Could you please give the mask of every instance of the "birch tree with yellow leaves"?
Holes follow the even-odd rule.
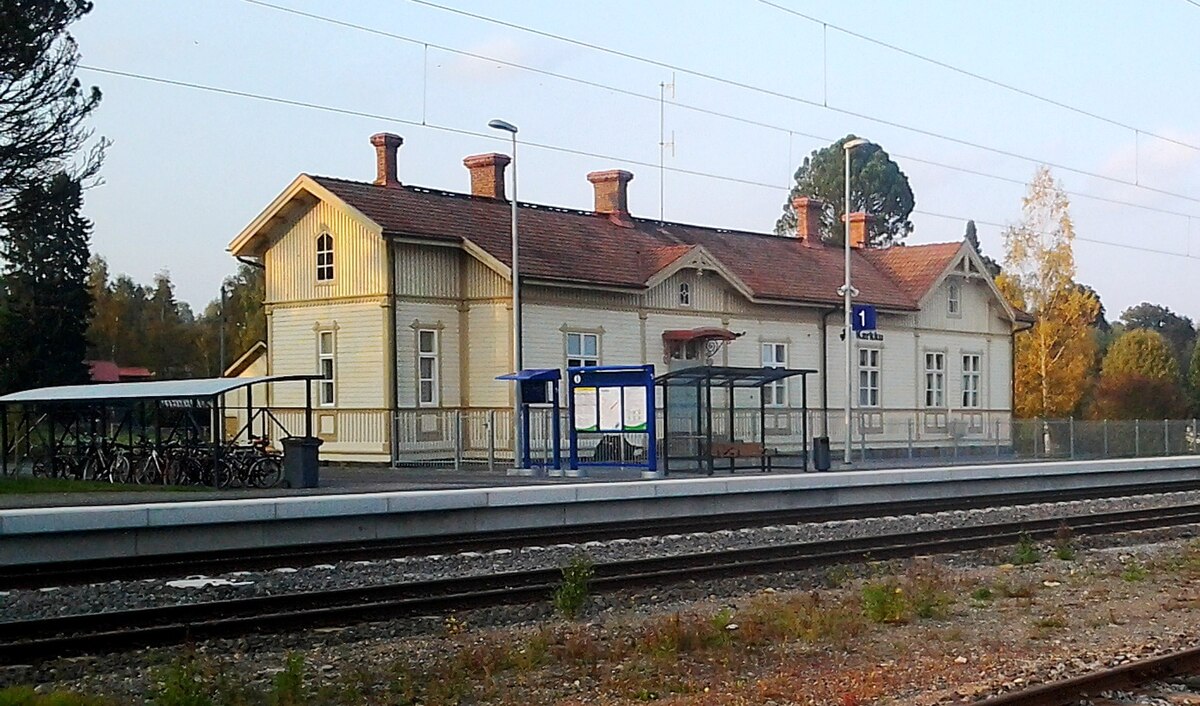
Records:
[[[1049,418],[1070,416],[1087,389],[1090,371],[1096,355],[1096,344],[1091,328],[1100,307],[1095,296],[1075,282],[1076,269],[1073,252],[1075,234],[1066,194],[1046,166],[1040,166],[1022,199],[1022,220],[1004,232],[1005,256],[1003,272],[995,282],[1011,304],[1033,315],[1037,321],[1031,329],[1015,336],[1014,387],[1014,415],[1026,418]]]

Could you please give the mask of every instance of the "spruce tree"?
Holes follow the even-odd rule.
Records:
[[[80,58],[74,38],[66,31],[70,25],[91,11],[92,3],[87,0],[6,0],[0,3],[0,215],[12,206],[23,189],[30,188],[62,171],[69,171],[83,181],[95,175],[102,160],[106,141],[94,139],[86,120],[99,104],[101,97],[98,87],[85,88],[75,75]]]
[[[0,256],[3,260],[3,318],[0,322],[0,339],[5,342],[6,354],[0,361],[0,390],[6,392],[43,386],[84,383],[88,381],[88,371],[84,362],[87,350],[86,334],[92,307],[92,297],[88,287],[90,221],[81,215],[82,191],[80,181],[62,172],[20,190],[0,224]]]
[[[990,275],[993,279],[1001,273],[1002,269],[1001,265],[993,259],[982,252],[978,236],[976,224],[973,220],[968,220],[965,230],[964,237],[972,246],[981,259]]]

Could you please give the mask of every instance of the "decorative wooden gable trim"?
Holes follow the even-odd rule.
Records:
[[[378,236],[382,236],[382,228],[355,208],[305,174],[301,174],[231,241],[226,250],[236,257],[261,257],[270,246],[272,237],[281,230],[280,226],[293,221],[321,201],[326,202],[344,213]]]
[[[996,286],[985,265],[973,249],[964,241],[961,245],[957,254],[949,260],[948,264],[941,274],[937,277],[927,291],[922,294],[919,303],[919,308],[924,309],[933,295],[948,277],[956,277],[968,281],[982,281],[990,292],[993,299],[1008,320],[1014,324],[1018,322],[1016,311],[1012,308]]]
[[[648,279],[646,285],[647,289],[652,289],[662,283],[681,270],[694,269],[698,271],[709,271],[717,273],[748,300],[754,300],[754,296],[749,287],[706,249],[701,245],[695,245],[677,259],[661,269]]]

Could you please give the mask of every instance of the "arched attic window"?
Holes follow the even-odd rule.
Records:
[[[690,284],[687,282],[682,282],[679,286],[678,302],[680,306],[685,307],[691,306],[691,293]]]
[[[329,233],[322,233],[317,237],[316,244],[316,277],[317,281],[330,281],[334,280],[333,239]]]

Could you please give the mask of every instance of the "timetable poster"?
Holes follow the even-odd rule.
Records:
[[[624,401],[623,420],[622,429],[627,432],[641,432],[647,430],[647,392],[645,387],[635,386],[621,387]]]
[[[622,415],[621,411],[622,393],[622,388],[616,387],[600,387],[599,392],[599,429],[605,431],[619,431],[622,427]]]
[[[578,387],[574,389],[575,426],[578,431],[599,431],[599,418],[597,404],[597,388],[591,387]]]

